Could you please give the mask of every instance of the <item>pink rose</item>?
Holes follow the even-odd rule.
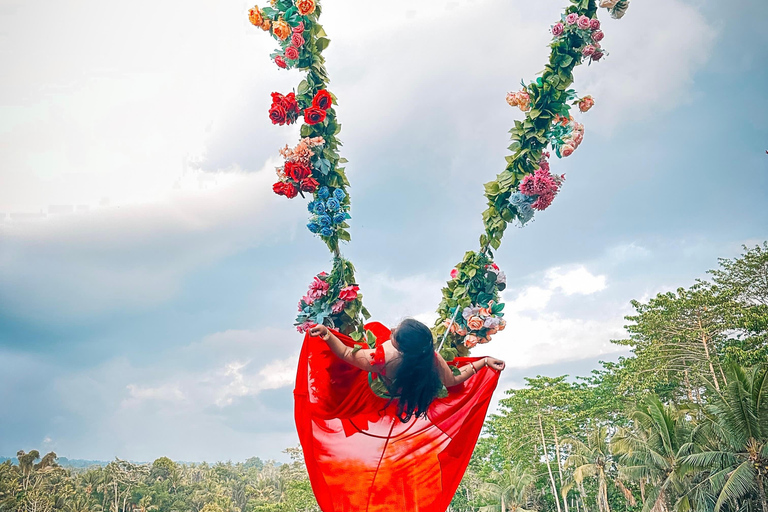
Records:
[[[333,314],[337,314],[343,311],[346,305],[346,304],[343,300],[339,300],[332,305],[332,312]]]
[[[285,51],[285,57],[290,60],[297,60],[299,56],[299,54],[298,49],[294,46],[289,46]]]
[[[573,137],[573,141],[576,148],[579,146],[583,140],[583,132],[575,132]]]
[[[458,276],[458,270],[455,268],[451,270],[450,275],[450,276],[452,279],[456,279]]]
[[[593,41],[597,42],[601,41],[604,37],[604,33],[600,30],[597,30],[592,33],[591,38],[592,36]]]
[[[311,321],[305,321],[305,322],[297,326],[297,331],[301,333],[305,333],[307,331],[313,326],[315,325],[315,323]]]
[[[562,156],[565,157],[569,156],[574,152],[575,148],[571,145],[567,144],[568,145],[564,145],[561,151]]]
[[[564,25],[561,23],[556,23],[552,28],[552,35],[556,37],[561,36],[564,30]]]
[[[298,33],[301,34],[304,30],[304,24],[302,20],[295,28],[294,26],[292,30],[294,33]]]
[[[308,294],[302,297],[302,301],[308,305],[312,305],[314,303],[315,299],[316,298],[312,297]],[[299,309],[302,310],[302,308]]]
[[[285,69],[287,66],[287,64],[283,57],[278,55],[279,56],[276,56],[274,60],[278,67]]]
[[[293,46],[297,47],[297,48],[302,46],[305,44],[305,40],[301,34],[299,33],[294,33],[291,37],[291,39]]]
[[[604,56],[603,52],[598,50],[599,51],[595,51],[591,58],[592,58],[593,61],[598,61]]]
[[[591,45],[586,45],[582,50],[582,54],[585,56],[590,56],[594,54],[595,52],[595,48],[594,46],[590,44]]]
[[[590,20],[590,28],[593,30],[597,30],[601,27],[600,22],[597,18],[593,18],[595,19]]]
[[[511,106],[517,106],[518,99],[517,97],[517,93],[515,92],[511,92],[507,93],[506,98],[507,103]]]
[[[475,347],[478,343],[478,339],[476,335],[468,334],[464,339],[464,344],[467,348],[471,348]]]
[[[339,295],[339,299],[346,301],[352,301],[356,299],[359,291],[359,287],[355,285],[351,285],[346,287],[341,290]]]
[[[577,22],[577,26],[581,29],[585,30],[590,28],[591,24],[591,20],[587,16],[583,15],[578,18]]]
[[[576,23],[578,19],[578,15],[575,13],[571,13],[566,16],[565,20],[567,24],[572,25]]]
[[[481,318],[477,316],[473,316],[467,321],[467,325],[470,330],[478,330],[482,328],[484,324],[484,320]]]

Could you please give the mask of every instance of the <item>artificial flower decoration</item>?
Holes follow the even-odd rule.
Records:
[[[310,14],[314,13],[316,6],[315,0],[296,0],[295,4],[298,11],[300,15],[306,16]]]
[[[262,17],[261,12],[258,6],[255,6],[249,10],[249,20],[254,26],[261,27],[264,22],[264,18]]]
[[[277,21],[273,22],[272,27],[272,31],[275,36],[281,41],[286,40],[292,33],[292,29],[288,24],[283,18],[279,18]]]
[[[589,111],[593,107],[595,103],[593,98],[588,95],[576,101],[580,111],[585,113]]]
[[[291,124],[295,122],[300,112],[294,92],[284,96],[276,92],[272,92],[272,104],[269,111],[269,117],[273,124],[285,125],[286,124]]]

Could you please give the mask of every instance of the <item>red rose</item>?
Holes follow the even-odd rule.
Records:
[[[291,38],[292,45],[298,48],[304,45],[305,44],[305,40],[301,34],[301,33],[294,32]]]
[[[287,64],[283,57],[279,55],[274,58],[275,63],[279,66],[278,67],[285,69],[286,67],[287,69]]]
[[[330,94],[327,90],[319,90],[312,100],[312,105],[317,108],[324,110],[326,110],[331,107],[332,103],[332,98]]]
[[[295,162],[286,162],[285,167],[285,174],[295,181],[300,182],[307,178],[311,175],[311,169],[307,166],[301,163]]]
[[[306,124],[312,125],[320,123],[324,121],[326,116],[326,111],[322,109],[313,106],[304,110],[304,116]]]
[[[289,46],[285,51],[285,57],[290,60],[296,60],[299,58],[299,54],[298,49],[294,46]]]
[[[319,185],[318,181],[311,177],[309,177],[301,182],[300,187],[302,191],[307,192],[314,192]]]
[[[303,21],[300,21],[299,24],[292,29],[294,33],[301,33],[303,32],[305,28],[304,23]]]
[[[358,294],[359,287],[355,285],[351,285],[344,288],[340,291],[339,298],[346,301],[352,301],[356,299]]]
[[[285,109],[281,105],[273,104],[269,112],[269,117],[273,124],[284,125],[287,121]]]
[[[285,183],[281,182],[276,182],[273,186],[273,192],[278,195],[285,195],[284,188]]]
[[[284,190],[286,197],[290,198],[294,198],[298,194],[298,190],[296,186],[291,183],[284,183]]]
[[[298,113],[300,110],[297,102],[295,97],[295,93],[292,92],[282,98],[282,105],[288,114],[293,112]]]

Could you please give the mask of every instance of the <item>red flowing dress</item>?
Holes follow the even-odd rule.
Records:
[[[500,373],[486,366],[460,385],[448,388],[448,397],[436,399],[428,409],[427,419],[419,418],[403,424],[396,416],[396,404],[373,393],[368,383],[368,373],[350,365],[334,355],[323,340],[306,334],[300,356],[295,387],[295,420],[313,490],[322,512],[445,512],[463,476],[482,428],[490,401]],[[389,339],[390,331],[379,322],[366,325],[376,336],[378,345]],[[465,365],[478,358],[458,358],[448,364]],[[343,343],[354,347],[353,339],[334,332]]]

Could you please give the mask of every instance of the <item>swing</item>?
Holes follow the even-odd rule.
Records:
[[[277,39],[280,48],[270,56],[278,68],[307,71],[294,93],[273,93],[269,116],[274,125],[291,125],[303,117],[299,145],[279,151],[285,160],[272,191],[289,199],[310,194],[308,230],[322,239],[334,256],[332,271],[316,275],[299,305],[296,327],[305,334],[298,365],[295,389],[295,421],[312,487],[322,512],[445,512],[467,468],[500,374],[488,366],[432,402],[425,417],[399,421],[394,402],[371,389],[372,375],[337,358],[324,341],[306,332],[315,324],[328,325],[343,344],[355,348],[375,348],[389,339],[390,329],[377,322],[366,323],[370,316],[362,302],[352,264],[341,256],[339,242],[350,241],[348,182],[338,150],[340,129],[333,106],[337,99],[327,90],[328,78],[322,53],[330,42],[318,19],[321,9],[319,0],[271,0],[271,6],[249,10],[249,21]],[[571,105],[586,113],[595,103],[589,95],[579,99],[571,88],[574,67],[584,62],[598,62],[605,54],[595,0],[573,0],[553,27],[550,59],[543,73],[534,81],[507,95],[506,102],[525,113],[525,121],[515,121],[506,168],[484,187],[489,207],[483,214],[484,232],[480,237],[480,250],[467,252],[444,288],[433,335],[442,339],[436,351],[457,369],[478,359],[469,357],[470,348],[487,342],[505,326],[499,294],[506,286],[506,278],[492,259],[510,222],[526,225],[537,211],[546,210],[560,189],[565,177],[550,174],[548,146],[559,159],[570,156],[583,141],[584,127],[570,116]],[[599,0],[615,19],[626,12],[630,0]]]

